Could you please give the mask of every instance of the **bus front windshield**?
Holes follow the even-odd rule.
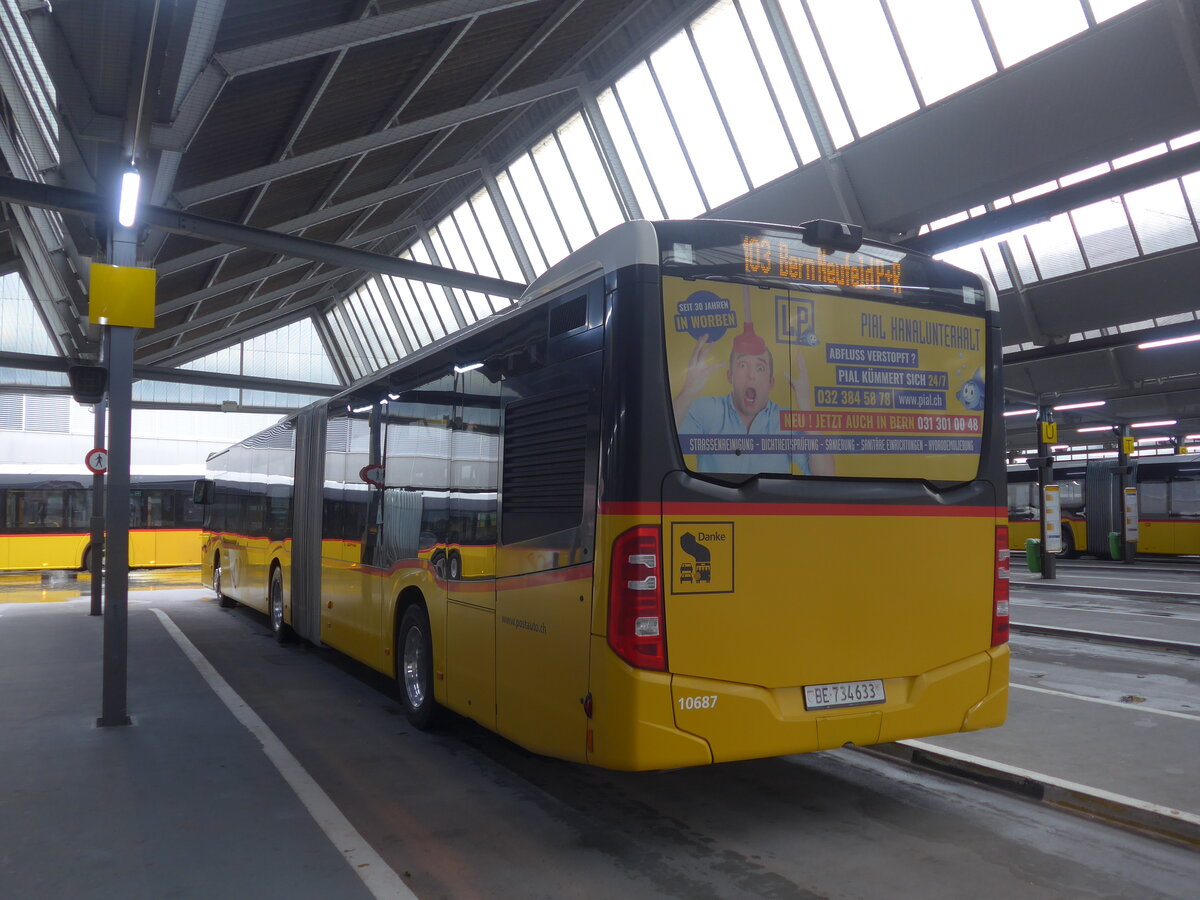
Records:
[[[756,474],[925,479],[934,482],[964,482],[976,478],[983,439],[987,373],[985,312],[982,295],[944,289],[922,295],[919,290],[886,288],[868,300],[861,289],[794,283],[725,271],[714,279],[693,268],[676,275],[665,264],[662,278],[667,364],[678,441],[688,470],[738,480]],[[925,272],[938,266],[924,259]]]

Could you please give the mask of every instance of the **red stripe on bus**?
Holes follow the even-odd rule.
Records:
[[[520,590],[573,581],[580,581],[592,579],[594,572],[593,564],[589,563],[572,567],[525,575],[501,577],[496,580],[497,590]]]
[[[727,502],[705,503],[676,503],[615,502],[600,504],[601,515],[618,515],[648,517],[671,516],[755,515],[762,516],[825,516],[960,517],[1007,518],[1007,507],[977,506],[939,506],[911,505],[799,503],[745,503]]]

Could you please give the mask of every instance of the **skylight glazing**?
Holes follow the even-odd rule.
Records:
[[[1139,4],[1130,0],[719,0],[550,132],[497,170],[487,187],[463,202],[403,254],[404,258],[526,282],[634,211],[646,218],[690,218],[709,210],[979,82]],[[1159,187],[1084,208],[1006,237],[1013,265],[1011,274],[994,240],[952,254],[989,275],[1001,290],[1010,286],[1014,275],[1026,284],[1189,242],[1191,193],[1200,188],[1185,183]],[[508,306],[506,299],[382,276],[373,302],[391,307],[370,332],[351,316],[330,317],[330,328],[353,370],[429,342]],[[1028,189],[1029,195],[1112,169],[1109,165]],[[937,223],[940,227],[987,211],[980,206]],[[1012,204],[1014,196],[987,205],[994,210]]]
[[[231,375],[240,375],[337,385],[338,379],[310,318],[304,319],[181,365],[181,369]],[[223,402],[235,402],[244,407],[269,408],[298,408],[319,399],[319,395],[313,395],[149,381],[137,381],[133,387],[133,400],[140,402],[217,405]]]

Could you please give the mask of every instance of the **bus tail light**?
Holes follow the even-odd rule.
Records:
[[[660,529],[655,526],[638,526],[621,534],[614,543],[608,613],[608,644],[623,660],[635,667],[665,671],[667,667],[665,624],[662,577],[662,550]]]
[[[995,530],[996,537],[993,620],[991,646],[998,646],[1009,641],[1010,630],[1010,552],[1007,526],[997,526]]]

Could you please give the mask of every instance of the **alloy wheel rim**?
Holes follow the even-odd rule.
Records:
[[[425,697],[425,689],[421,679],[421,672],[424,654],[422,635],[419,629],[412,628],[406,633],[403,654],[403,663],[405,690],[410,703],[413,708],[420,708],[423,704]]]

